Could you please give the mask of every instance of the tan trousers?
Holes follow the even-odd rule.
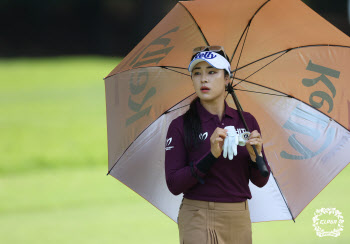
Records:
[[[179,211],[178,219],[178,223],[180,244],[252,244],[252,239],[251,222],[249,209],[247,200],[243,202],[233,203],[229,203],[213,202],[193,200],[183,198]]]

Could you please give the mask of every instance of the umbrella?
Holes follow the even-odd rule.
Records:
[[[207,45],[223,45],[231,61],[231,68],[234,74],[232,85],[243,109],[253,114],[259,123],[264,141],[264,149],[271,171],[268,183],[262,189],[249,182],[252,198],[248,201],[252,222],[295,219],[308,204],[348,165],[350,156],[350,86],[346,85],[350,77],[350,70],[347,66],[350,61],[350,38],[298,0],[259,0],[251,1],[229,0],[199,0],[187,2],[179,2],[149,34],[139,43],[105,79],[108,143],[108,173],[136,192],[176,222],[182,194],[175,196],[170,193],[165,182],[164,162],[167,130],[171,121],[186,112],[190,103],[196,96],[187,68],[193,47]],[[230,95],[226,100],[231,107],[235,107]]]

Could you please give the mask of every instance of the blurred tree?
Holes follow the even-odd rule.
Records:
[[[0,42],[0,56],[33,56],[75,54],[99,54],[113,56],[125,56],[175,5],[177,0],[59,0],[0,0],[0,23],[1,27]],[[326,0],[303,0],[313,9],[344,32],[350,36],[350,31],[347,13],[347,0],[330,1]]]

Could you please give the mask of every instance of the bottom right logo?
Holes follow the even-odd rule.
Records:
[[[329,236],[337,237],[339,236],[341,231],[343,231],[343,224],[344,220],[341,212],[335,208],[320,208],[322,209],[317,209],[314,213],[313,221],[313,225],[316,232],[316,235],[320,237]]]

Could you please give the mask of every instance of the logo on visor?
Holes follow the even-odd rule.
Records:
[[[212,52],[201,52],[199,53],[195,56],[195,59],[201,59],[199,58],[209,59],[213,59],[218,56],[216,55]]]
[[[166,151],[168,150],[172,150],[171,149],[175,147],[173,146],[168,146],[170,145],[172,141],[172,136],[170,139],[169,137],[166,141],[166,149],[165,147]]]

